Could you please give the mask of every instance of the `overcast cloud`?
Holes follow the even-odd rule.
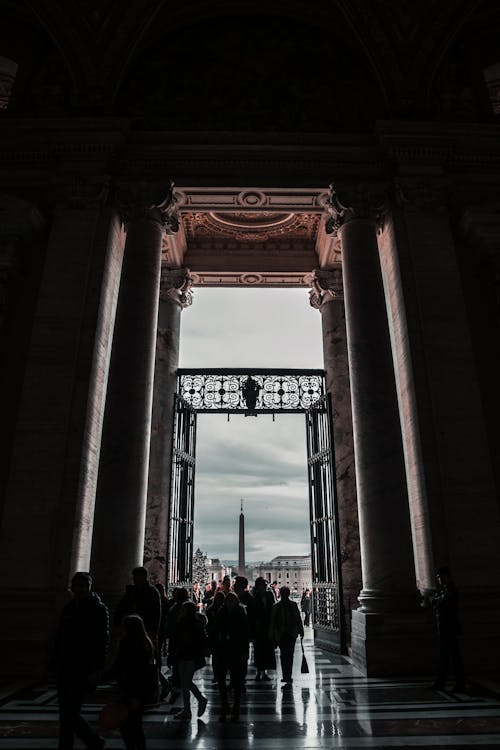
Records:
[[[273,423],[271,416],[245,417],[241,415],[216,415],[200,414],[198,418],[194,543],[211,557],[237,559],[240,498],[244,501],[247,561],[267,561],[278,554],[289,555],[308,554],[310,550],[304,415],[277,415]],[[218,289],[197,288],[193,305],[182,312],[180,367],[220,367],[323,368],[320,313],[309,306],[307,291],[302,289],[283,290],[267,289]]]

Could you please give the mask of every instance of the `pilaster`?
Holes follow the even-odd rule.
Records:
[[[344,189],[332,188],[328,205],[331,216],[326,230],[338,233],[341,238],[347,342],[350,377],[363,587],[359,596],[360,606],[352,615],[352,655],[355,663],[369,674],[399,674],[423,668],[429,639],[421,613],[416,585],[404,458],[395,378],[384,290],[377,240],[377,231],[385,217],[385,193],[378,185],[349,185]],[[411,622],[421,638],[413,638],[413,654],[394,647],[393,634],[400,629],[407,630]]]
[[[110,373],[97,492],[91,561],[96,588],[104,593],[108,602],[114,603],[128,581],[132,567],[143,564],[153,393],[154,370],[157,336],[162,240],[164,231],[174,231],[177,225],[172,195],[172,185],[137,183],[122,185],[117,192],[121,204],[127,232],[114,333]],[[121,544],[115,544],[118,536]]]
[[[192,304],[192,277],[188,268],[170,269],[163,267],[161,271],[155,365],[149,464],[148,489],[144,552],[144,564],[149,570],[151,580],[164,582],[166,573],[166,557],[170,502],[171,458],[174,415],[174,399],[179,358],[179,344],[181,311]]]
[[[16,615],[3,639],[9,654],[16,652],[20,671],[27,669],[32,675],[44,659],[43,651],[56,613],[74,567],[75,537],[85,538],[86,519],[93,511],[93,479],[96,475],[106,380],[106,351],[110,351],[108,329],[112,305],[108,302],[116,275],[115,260],[119,263],[120,235],[107,200],[106,180],[98,175],[88,176],[84,189],[79,177],[70,174],[59,177],[51,187],[56,200],[41,275],[32,289],[36,304],[30,324],[31,346],[26,362],[17,414],[16,438],[13,442],[10,471],[6,488],[0,549],[2,595]],[[13,601],[20,598],[38,604],[36,617],[40,627],[32,628],[35,613],[30,605],[14,606]],[[30,628],[31,632],[28,643],[21,641]],[[19,551],[22,543],[23,565],[19,565]]]
[[[336,490],[338,509],[341,570],[344,606],[349,628],[352,609],[358,606],[358,596],[362,587],[356,484],[349,371],[342,272],[342,265],[338,263],[328,268],[314,270],[307,281],[311,285],[310,305],[320,311],[322,320],[324,366],[326,374],[326,388],[331,397],[333,421],[332,430],[335,454]]]

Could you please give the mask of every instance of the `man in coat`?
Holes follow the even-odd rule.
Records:
[[[72,750],[75,734],[83,741],[87,748],[98,750],[104,746],[104,740],[95,733],[81,714],[81,710],[86,692],[95,689],[97,682],[97,672],[103,668],[109,641],[108,610],[97,595],[91,591],[92,581],[90,574],[86,572],[76,572],[71,581],[72,600],[62,609],[49,669],[56,673],[60,724],[58,750]]]
[[[282,682],[284,682],[284,688],[291,688],[293,680],[292,675],[295,644],[298,635],[303,638],[304,630],[300,613],[297,604],[290,599],[290,590],[286,585],[279,589],[280,599],[273,606],[271,613],[271,619],[269,632],[270,639],[279,646],[281,659],[282,673]]]

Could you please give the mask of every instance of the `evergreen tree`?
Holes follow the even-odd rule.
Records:
[[[201,586],[205,586],[208,582],[210,578],[207,555],[198,547],[193,556],[193,582],[199,582]]]

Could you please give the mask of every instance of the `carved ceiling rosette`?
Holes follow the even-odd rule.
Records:
[[[188,268],[172,269],[162,268],[161,272],[160,291],[160,299],[173,302],[183,309],[191,305],[193,301],[193,297],[192,286],[195,281],[195,277]]]
[[[343,299],[343,289],[342,266],[339,262],[339,264],[329,269],[316,269],[304,277],[305,283],[311,287],[310,292],[310,303],[313,308],[317,309],[321,309],[322,305],[327,303],[335,299]]]
[[[146,182],[138,181],[133,183],[129,182],[119,183],[116,192],[116,200],[125,226],[131,221],[150,221],[157,222],[166,234],[175,234],[179,228],[179,220],[174,192],[174,184],[171,180],[167,186],[162,182]]]
[[[330,184],[329,192],[324,202],[325,210],[329,216],[325,224],[325,233],[336,235],[341,227],[350,220],[363,218],[375,221],[378,227],[382,226],[387,207],[387,194],[386,187],[380,183],[336,184]]]

